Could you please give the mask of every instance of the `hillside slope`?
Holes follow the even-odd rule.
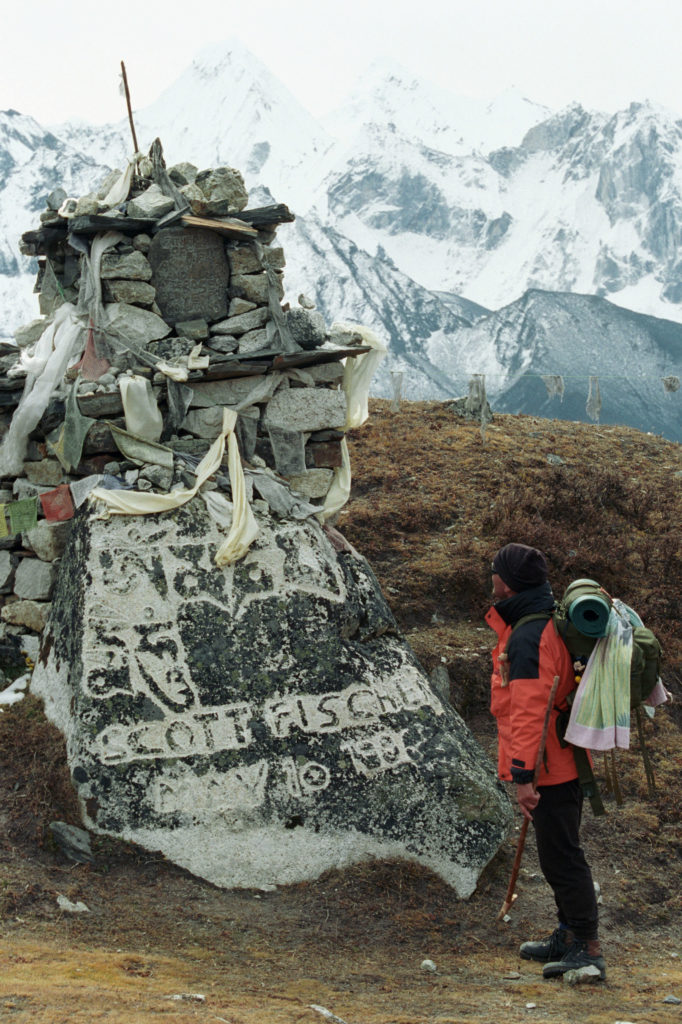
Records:
[[[371,562],[397,617],[427,670],[443,664],[450,671],[452,697],[488,754],[495,750],[494,732],[486,709],[490,635],[480,619],[488,603],[490,558],[498,546],[513,539],[539,545],[547,552],[557,592],[576,575],[593,575],[634,606],[658,632],[665,646],[664,680],[679,702],[658,712],[646,729],[659,789],[648,797],[637,744],[616,756],[624,804],[617,808],[613,792],[606,794],[607,818],[585,820],[586,848],[602,893],[602,927],[608,970],[606,985],[577,987],[541,981],[539,967],[517,959],[518,942],[545,932],[551,924],[551,897],[539,874],[533,848],[527,848],[511,924],[496,923],[514,853],[513,839],[501,849],[469,901],[462,902],[430,872],[407,863],[379,862],[327,874],[317,881],[268,892],[218,890],[155,856],[111,840],[93,836],[94,866],[75,866],[56,850],[47,826],[56,819],[78,822],[60,738],[31,697],[0,713],[0,1018],[30,1024],[150,1024],[162,1014],[169,1023],[227,1020],[234,1024],[289,1024],[321,1021],[320,1006],[349,1024],[454,1024],[528,1020],[556,1024],[577,1020],[611,1024],[616,1019],[664,1024],[678,1012],[662,1000],[682,993],[679,953],[679,894],[682,882],[680,772],[682,749],[679,718],[681,687],[682,460],[680,446],[627,429],[596,427],[517,416],[496,416],[482,439],[478,424],[464,422],[442,403],[414,403],[393,414],[388,403],[375,401],[369,422],[350,437],[354,495],[338,525]],[[55,902],[59,893],[87,905],[89,913],[64,914]],[[437,964],[435,975],[419,968],[425,957]]]

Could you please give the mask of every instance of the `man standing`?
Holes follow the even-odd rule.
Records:
[[[595,965],[605,980],[605,965],[598,938],[598,911],[591,872],[580,844],[579,832],[583,798],[571,746],[562,747],[556,732],[556,716],[567,707],[566,697],[576,687],[571,656],[555,630],[551,616],[554,606],[545,556],[538,549],[511,542],[496,553],[492,566],[494,606],[486,614],[486,622],[497,633],[498,641],[493,653],[493,672],[491,682],[491,710],[496,719],[498,731],[498,772],[501,779],[516,783],[516,796],[523,815],[533,822],[540,866],[545,878],[553,890],[558,913],[558,927],[546,940],[522,943],[520,950],[521,958],[544,962],[543,977],[561,976],[568,970]],[[533,778],[550,691],[557,675],[559,683],[550,717],[545,750],[536,788]]]

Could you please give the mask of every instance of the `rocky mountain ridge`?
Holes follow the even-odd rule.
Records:
[[[469,374],[488,372],[487,389],[498,408],[538,412],[534,389],[516,387],[515,367],[530,367],[524,317],[507,314],[532,304],[539,331],[548,339],[563,296],[550,300],[549,293],[584,293],[645,314],[682,322],[682,289],[677,251],[682,227],[681,123],[664,110],[637,103],[614,115],[584,111],[578,104],[556,114],[511,92],[490,104],[450,97],[392,66],[378,65],[357,87],[346,106],[318,123],[244,47],[235,42],[208,47],[152,107],[134,113],[141,147],[160,134],[170,163],[188,158],[200,166],[226,162],[242,170],[252,196],[259,186],[298,214],[283,240],[287,254],[287,296],[310,295],[327,320],[357,320],[375,329],[390,345],[390,356],[373,390],[390,395],[390,370],[407,370],[404,391],[411,398],[448,397],[465,392]],[[130,155],[128,121],[102,127],[68,124],[49,130],[11,111],[1,116],[0,157],[5,173],[0,202],[5,227],[0,240],[0,301],[4,336],[33,316],[29,267],[16,249],[55,179],[79,194],[90,190],[112,165],[122,166]],[[680,373],[680,342],[659,346],[654,337],[677,338],[674,325],[652,331],[636,321],[649,340],[631,347],[631,330],[624,333],[616,358],[631,379],[646,378],[658,395],[645,421],[630,414],[626,391],[612,392],[618,420],[679,437],[671,400],[660,389],[660,377]],[[580,376],[607,375],[615,353],[602,350],[602,325],[614,335],[631,314],[603,301],[598,316],[581,320],[578,335],[561,335],[581,351]],[[558,353],[550,369],[551,344],[541,372],[560,373],[565,361]],[[503,351],[495,345],[500,319],[505,323]],[[546,294],[542,305],[531,301],[538,289]]]

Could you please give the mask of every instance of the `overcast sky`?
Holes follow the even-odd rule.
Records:
[[[325,113],[342,99],[356,78],[375,57],[392,57],[414,73],[458,94],[491,98],[513,85],[532,100],[556,109],[576,100],[588,107],[614,111],[634,100],[652,99],[682,116],[682,5],[673,0],[379,0],[183,0],[119,0],[109,5],[83,0],[25,0],[6,12],[0,42],[0,109],[14,108],[46,124],[79,117],[95,122],[118,120],[126,114],[118,89],[120,60],[126,63],[135,109],[148,105],[185,68],[204,45],[237,37],[316,115]]]

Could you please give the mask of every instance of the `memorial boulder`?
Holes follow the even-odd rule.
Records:
[[[32,687],[66,737],[69,765],[88,829],[138,842],[219,886],[268,887],[317,877],[322,871],[373,857],[409,857],[433,869],[466,898],[473,890],[480,872],[498,848],[510,825],[510,806],[490,764],[453,708],[439,699],[401,635],[367,562],[349,550],[338,553],[315,518],[294,522],[258,512],[259,534],[243,561],[219,570],[212,560],[222,532],[198,496],[170,514],[103,521],[85,507],[75,519],[55,594]]]

